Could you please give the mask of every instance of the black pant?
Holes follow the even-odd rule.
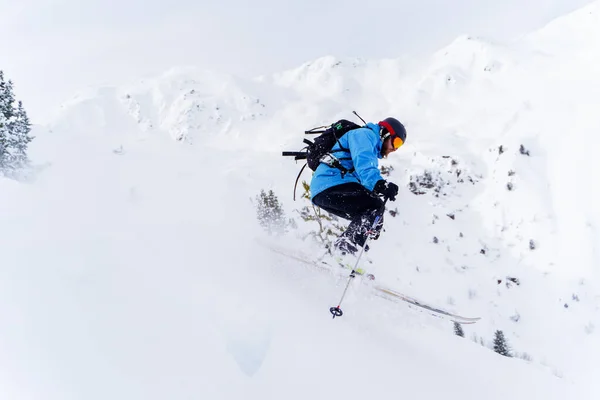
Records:
[[[377,216],[381,216],[375,229],[377,238],[383,225],[383,200],[360,184],[355,182],[351,182],[331,187],[316,195],[312,200],[314,204],[328,212],[337,216],[351,221],[347,229],[342,235],[346,237],[355,244],[362,247],[366,241],[367,233],[371,228]]]

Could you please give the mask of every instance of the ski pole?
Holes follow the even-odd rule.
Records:
[[[383,203],[381,208],[381,212],[376,217],[370,229],[367,233],[367,236],[359,254],[356,261],[355,265],[348,278],[348,280],[340,300],[336,307],[330,307],[330,312],[333,320],[336,316],[340,318],[343,314],[343,311],[341,309],[341,305],[352,280],[355,278],[355,273],[361,258],[367,246],[367,242],[372,238],[370,233],[375,230],[385,211],[385,206],[388,199],[386,198]]]

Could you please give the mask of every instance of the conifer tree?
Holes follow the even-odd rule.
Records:
[[[462,327],[460,323],[454,322],[454,331],[457,336],[464,337],[464,332]]]
[[[496,330],[494,338],[494,343],[493,350],[497,353],[503,355],[503,356],[512,357],[511,353],[510,352],[508,344],[505,338],[504,333],[500,330]]]
[[[6,120],[10,120],[14,114],[14,109],[13,104],[15,100],[13,90],[13,85],[12,81],[5,81],[3,71],[0,71],[0,113],[3,114]]]
[[[2,113],[0,111],[0,172],[4,169],[7,161],[8,155],[7,141],[8,137],[8,122]],[[0,100],[1,102],[1,97]]]
[[[8,150],[9,130],[9,123],[12,112],[12,94],[11,85],[4,80],[4,76],[2,71],[0,71],[0,170],[5,169],[8,163],[9,154]]]
[[[3,72],[0,70],[0,171],[5,173],[25,167],[28,161],[27,156],[27,148],[33,137],[30,136],[31,126],[29,119],[21,101],[19,101],[17,107],[14,106],[15,100],[12,81],[6,81]]]
[[[287,223],[285,217],[283,209],[275,193],[270,189],[268,193],[262,190],[256,199],[257,201],[256,209],[257,213],[257,218],[261,226],[270,234],[282,234],[286,233],[286,227]]]
[[[19,101],[17,110],[16,111],[14,121],[11,127],[11,133],[8,145],[11,150],[11,156],[12,168],[16,169],[24,167],[28,163],[27,153],[28,145],[34,138],[30,136],[31,126],[29,119],[21,101]]]

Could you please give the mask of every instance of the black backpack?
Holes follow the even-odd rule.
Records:
[[[351,121],[342,119],[329,126],[321,126],[304,132],[307,134],[320,134],[312,141],[304,138],[303,142],[308,145],[299,152],[283,151],[282,156],[293,156],[295,160],[305,160],[307,161],[300,171],[296,179],[294,187],[294,201],[298,180],[307,164],[311,170],[315,171],[320,164],[324,163],[331,167],[340,169],[343,175],[353,172],[353,169],[349,170],[344,167],[333,153],[338,152],[345,152],[350,151],[340,145],[340,150],[332,151],[332,149],[342,136],[348,132],[355,129],[361,128],[361,126]]]

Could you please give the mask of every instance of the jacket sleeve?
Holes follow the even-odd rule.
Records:
[[[362,185],[369,190],[372,191],[377,181],[383,179],[378,168],[378,142],[379,138],[374,135],[371,130],[363,128],[351,131],[347,133],[350,153],[357,177]]]

